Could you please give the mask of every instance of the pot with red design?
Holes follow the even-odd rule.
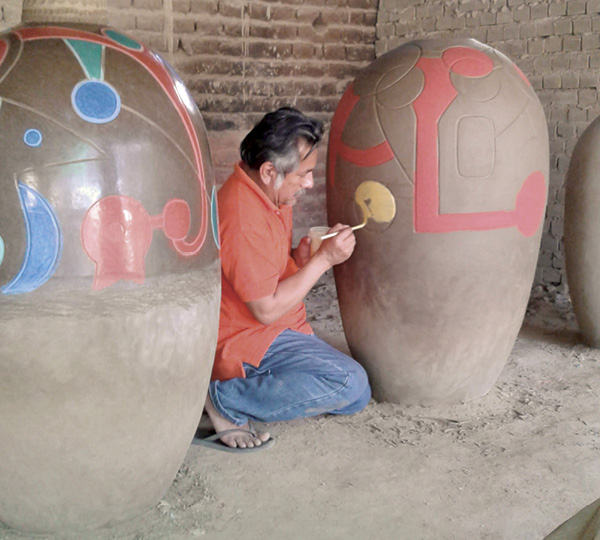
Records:
[[[206,133],[200,113],[179,77],[159,55],[114,29],[87,25],[21,26],[0,36],[0,183],[0,456],[0,521],[25,532],[40,533],[86,530],[127,519],[155,505],[168,489],[185,456],[201,415],[216,347],[220,293],[220,271],[214,178]]]
[[[327,206],[329,223],[343,222],[353,225],[367,220],[367,225],[356,232],[357,244],[352,258],[334,269],[344,330],[353,356],[367,368],[376,399],[402,403],[458,402],[482,396],[491,389],[510,354],[523,319],[535,271],[547,196],[549,151],[546,123],[541,103],[521,71],[505,55],[472,39],[453,41],[415,41],[386,53],[362,71],[346,90],[335,113],[329,138],[327,172]]]

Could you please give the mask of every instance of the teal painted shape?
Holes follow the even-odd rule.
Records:
[[[56,215],[47,200],[40,194],[25,184],[18,182],[18,191],[25,220],[27,245],[24,260],[18,274],[7,284],[0,289],[6,295],[18,294],[33,291],[45,283],[54,273],[59,263],[62,252],[62,235]]]
[[[101,44],[75,39],[66,39],[66,41],[75,55],[76,55],[88,78],[91,79],[103,80],[102,57],[103,47]]]
[[[114,41],[125,47],[136,50],[142,50],[143,48],[141,44],[125,35],[121,33],[114,30],[105,30],[105,35]]]
[[[218,213],[217,195],[217,191],[215,186],[213,186],[211,201],[211,221],[213,236],[216,245],[220,250],[219,224]]]

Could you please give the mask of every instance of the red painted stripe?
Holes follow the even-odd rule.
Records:
[[[414,223],[415,231],[421,233],[442,233],[467,230],[476,231],[491,230],[516,226],[524,236],[532,236],[536,231],[543,218],[546,193],[545,179],[541,172],[532,173],[524,182],[516,201],[515,210],[467,213],[439,214],[439,138],[438,125],[440,119],[458,93],[451,82],[449,69],[460,64],[460,74],[466,76],[480,76],[490,72],[490,67],[481,57],[490,58],[478,51],[473,51],[481,56],[465,55],[463,48],[453,48],[444,53],[443,60],[432,58],[420,58],[416,66],[424,71],[425,85],[423,91],[413,104],[417,119],[417,141],[414,202]]]
[[[342,142],[338,150],[338,154],[345,160],[355,165],[363,167],[371,167],[380,165],[393,159],[394,155],[392,150],[388,142],[384,141],[378,145],[367,149],[356,149],[348,146],[343,143]]]
[[[0,64],[2,63],[6,56],[8,50],[8,46],[6,42],[7,41],[2,40],[1,42],[0,40]]]
[[[378,145],[365,149],[359,149],[351,147],[342,142],[342,133],[348,119],[359,98],[353,91],[351,86],[349,86],[342,97],[335,113],[332,123],[330,134],[328,153],[328,174],[329,180],[332,186],[334,185],[335,161],[338,156],[350,163],[362,167],[371,167],[380,165],[393,159],[394,154],[388,142],[384,141]]]

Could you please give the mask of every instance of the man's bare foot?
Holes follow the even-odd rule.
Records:
[[[228,433],[219,438],[223,443],[231,447],[248,448],[259,446],[270,438],[269,432],[258,432],[255,437],[250,433],[240,432]],[[208,394],[205,404],[205,409],[217,434],[224,431],[233,429],[242,430],[249,430],[249,424],[239,426],[229,421],[219,414],[212,403],[210,396]]]

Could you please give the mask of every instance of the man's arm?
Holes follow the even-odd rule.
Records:
[[[305,266],[311,258],[310,253],[310,239],[307,235],[300,240],[298,246],[294,249],[292,249],[291,255],[298,268],[301,268]]]
[[[258,321],[265,325],[273,323],[303,300],[306,295],[322,275],[334,265],[342,263],[351,256],[356,242],[353,231],[348,226],[337,224],[330,230],[340,231],[338,235],[324,241],[319,249],[309,261],[293,275],[281,281],[272,295],[245,303],[249,310]]]

